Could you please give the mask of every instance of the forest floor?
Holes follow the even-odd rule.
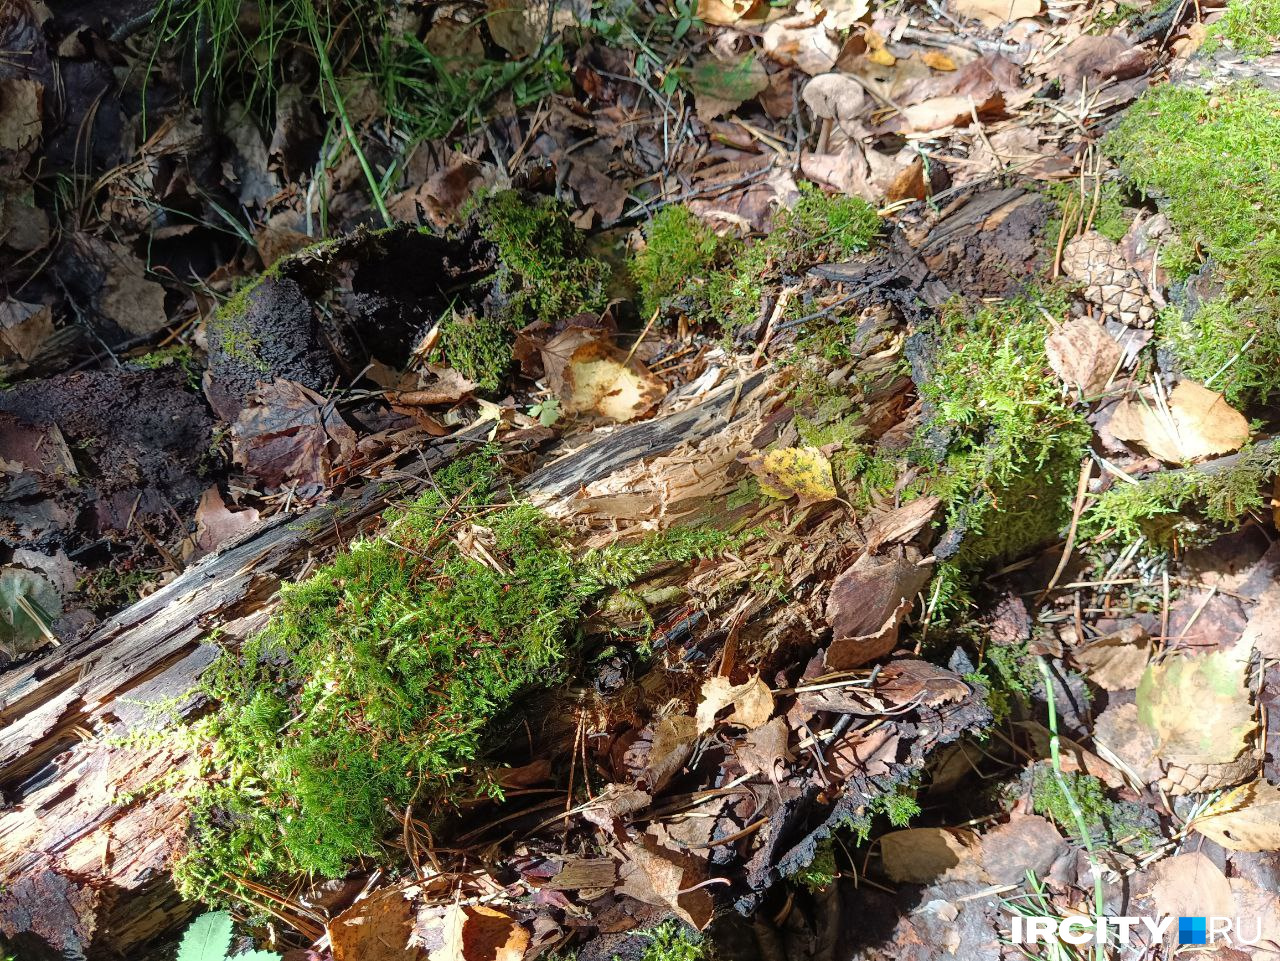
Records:
[[[1280,2],[1171,0],[724,0],[402,3],[362,0],[6,0],[0,27],[0,958],[172,958],[364,961],[1046,958],[1263,958],[1280,954],[1280,543]],[[201,612],[190,636],[104,695],[83,694],[129,626],[187,601],[236,549],[289,541],[266,577],[245,566],[234,606]],[[79,783],[93,785],[89,823],[60,822]]]

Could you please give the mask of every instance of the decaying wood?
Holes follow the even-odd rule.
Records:
[[[225,639],[241,638],[265,622],[282,581],[298,574],[310,558],[321,556],[368,527],[389,504],[421,491],[431,471],[482,440],[484,431],[444,439],[421,451],[417,463],[299,516],[274,518],[125,611],[82,640],[0,678],[0,932],[27,958],[121,958],[171,929],[191,910],[173,893],[167,859],[183,833],[182,800],[171,790],[148,790],[184,764],[188,750],[172,738],[146,738],[173,716],[186,717],[199,705],[188,693],[218,651],[213,632]],[[736,422],[767,387],[763,373],[730,380],[698,404],[662,418],[591,435],[582,446],[532,473],[521,486],[542,504],[576,493],[578,488],[680,444],[713,436]],[[162,702],[170,708],[164,717],[153,706]]]

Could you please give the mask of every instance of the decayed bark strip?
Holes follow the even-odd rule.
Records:
[[[308,559],[350,539],[391,503],[420,491],[428,473],[479,442],[482,433],[443,439],[424,450],[416,465],[297,517],[275,519],[229,547],[197,564],[167,586],[124,611],[84,639],[0,678],[0,932],[28,959],[130,956],[136,947],[172,929],[189,911],[174,894],[168,875],[168,856],[184,830],[180,801],[165,790],[130,796],[161,780],[186,760],[182,747],[163,737],[151,742],[139,736],[163,723],[148,705],[183,698],[216,654],[217,646],[206,642],[215,629],[232,638],[242,637],[266,621],[281,581],[295,574]],[[712,435],[729,426],[766,382],[762,373],[728,382],[697,405],[669,416],[590,437],[585,445],[529,475],[522,486],[534,499],[546,503],[645,458]],[[182,716],[194,707],[188,698],[174,708]]]

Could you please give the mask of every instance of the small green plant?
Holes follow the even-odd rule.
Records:
[[[179,344],[147,353],[137,358],[133,362],[143,369],[153,370],[171,366],[176,366],[182,371],[189,387],[194,391],[199,391],[201,384],[201,369],[189,345]]]
[[[233,923],[230,914],[221,911],[207,913],[195,919],[186,929],[179,947],[176,961],[279,961],[280,955],[270,951],[254,950],[234,955],[230,954],[233,936]]]
[[[1271,52],[1280,41],[1280,0],[1231,0],[1221,19],[1211,27],[1204,46],[1206,52],[1213,52],[1224,43],[1237,53],[1248,56],[1260,56]]]
[[[1150,850],[1158,841],[1158,831],[1145,810],[1135,804],[1113,801],[1108,795],[1106,785],[1096,777],[1083,772],[1066,771],[1057,777],[1049,762],[1042,762],[1031,769],[1031,801],[1035,813],[1048,817],[1081,842],[1080,829],[1071,807],[1070,795],[1074,800],[1093,844],[1111,846],[1122,845],[1126,850],[1141,851]]]
[[[838,879],[840,875],[836,859],[834,842],[828,839],[817,846],[813,860],[806,866],[790,877],[792,881],[805,887],[813,894],[826,889]]]
[[[207,670],[203,688],[219,709],[194,727],[193,736],[206,745],[191,806],[191,837],[187,852],[174,866],[175,877],[184,893],[207,900],[249,881],[267,881],[301,875],[339,876],[358,858],[383,855],[382,838],[409,805],[448,807],[450,796],[497,792],[497,787],[473,776],[487,730],[523,691],[555,682],[572,642],[572,627],[592,597],[626,586],[657,566],[708,556],[739,541],[716,530],[685,528],[597,551],[570,552],[555,525],[528,504],[501,503],[495,496],[497,453],[488,450],[437,473],[434,488],[415,502],[388,513],[382,533],[355,542],[305,581],[284,588],[281,607],[266,630],[236,651],[227,651]]]
[[[646,229],[646,247],[632,258],[631,273],[636,283],[642,308],[646,314],[658,309],[662,304],[702,281],[715,263],[723,245],[719,238],[684,205],[673,205],[664,208],[656,214]]]
[[[692,934],[685,926],[673,921],[668,921],[643,931],[637,932],[637,936],[645,939],[649,942],[640,956],[640,961],[709,961],[714,957],[706,942]]]
[[[1280,328],[1270,311],[1279,301],[1273,298],[1258,299],[1244,293],[1234,300],[1221,296],[1192,308],[1170,305],[1158,313],[1156,331],[1164,345],[1175,354],[1187,376],[1222,393],[1233,406],[1242,407],[1253,403],[1266,404],[1280,393],[1280,380],[1275,373],[1280,360]]]

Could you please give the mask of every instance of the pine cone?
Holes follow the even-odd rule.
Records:
[[[1132,327],[1149,328],[1153,326],[1155,311],[1154,305],[1137,273],[1130,268],[1118,245],[1095,231],[1088,231],[1064,247],[1061,264],[1064,274],[1070,279],[1083,285],[1085,298],[1098,305],[1105,316],[1112,317]]]
[[[1188,764],[1184,766],[1166,762],[1165,774],[1159,782],[1159,787],[1172,796],[1205,793],[1239,784],[1251,778],[1257,770],[1259,759],[1256,751],[1246,750],[1236,760],[1223,764]]]

